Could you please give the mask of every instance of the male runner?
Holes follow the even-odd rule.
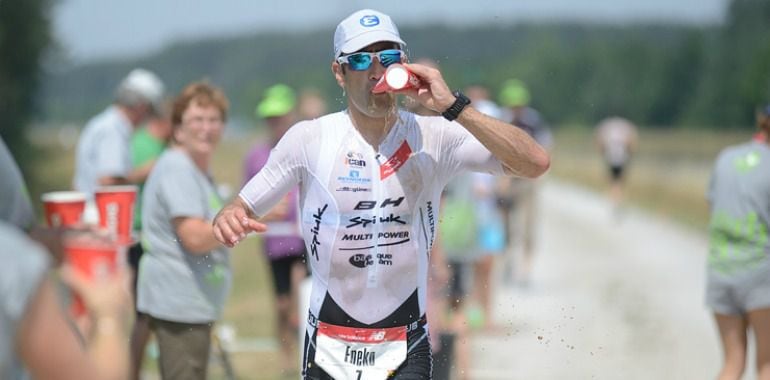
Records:
[[[389,16],[369,9],[353,13],[336,26],[332,72],[347,97],[348,109],[294,125],[275,147],[265,167],[244,186],[237,199],[221,210],[213,222],[216,239],[230,247],[243,240],[248,232],[265,229],[258,221],[292,186],[300,185],[301,227],[313,273],[313,286],[306,332],[303,375],[305,379],[431,379],[431,357],[425,322],[427,272],[429,255],[436,231],[440,193],[448,180],[464,169],[500,175],[509,174],[527,177],[539,177],[549,167],[549,155],[524,131],[476,111],[462,93],[450,91],[439,70],[405,62],[404,43]],[[372,94],[371,89],[384,73],[387,65],[401,63],[421,79],[420,87],[400,91],[443,116],[419,116],[397,109],[394,93]]]

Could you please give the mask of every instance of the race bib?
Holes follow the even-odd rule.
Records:
[[[338,326],[324,323],[319,320],[316,341],[315,363],[336,380],[384,380],[402,364],[406,358],[407,350],[406,338],[407,334],[407,326],[388,328],[354,328]]]

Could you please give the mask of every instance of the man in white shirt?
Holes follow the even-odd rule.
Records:
[[[164,90],[164,85],[154,73],[143,69],[135,69],[120,83],[117,89],[114,103],[105,110],[91,119],[81,133],[76,152],[75,173],[73,185],[76,190],[82,191],[91,199],[96,188],[100,186],[139,183],[145,180],[151,168],[151,164],[138,168],[131,168],[130,138],[134,130],[160,108]]]

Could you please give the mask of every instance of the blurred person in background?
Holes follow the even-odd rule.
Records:
[[[0,136],[0,185],[0,220],[21,229],[33,240],[45,246],[47,252],[52,256],[54,265],[58,266],[61,262],[63,254],[62,235],[65,230],[61,228],[50,228],[38,224],[33,205],[29,196],[26,184],[18,165],[5,144],[4,140]]]
[[[638,138],[637,127],[631,122],[624,118],[615,116],[604,119],[596,126],[596,139],[597,145],[607,167],[610,181],[610,196],[615,214],[619,213],[624,197],[625,178],[627,174],[628,165],[635,150],[638,142]]]
[[[465,287],[459,282],[466,277],[461,276],[467,264],[458,259],[460,249],[452,249],[459,245],[455,242],[449,243],[451,257],[447,257],[447,253],[444,247],[442,233],[439,233],[431,251],[427,289],[427,315],[433,359],[433,376],[437,379],[449,378],[452,373],[459,380],[468,372],[470,356],[469,345],[467,338],[468,329],[464,301],[467,295]],[[440,113],[426,107],[414,98],[406,97],[401,100],[404,108],[417,115],[426,116],[440,116]],[[423,56],[413,62],[439,70],[439,64],[434,60]],[[442,195],[442,211],[445,210],[444,204],[446,197],[452,191],[445,191]],[[451,189],[456,179],[447,184],[447,188]],[[445,211],[445,218],[441,220],[440,226],[448,219]],[[450,210],[449,219],[454,220]],[[450,235],[450,239],[457,235]]]
[[[757,128],[766,136],[762,142],[756,140],[724,149],[719,155],[714,166],[708,192],[708,198],[711,208],[710,231],[710,249],[708,260],[706,303],[713,311],[721,339],[724,358],[723,366],[719,374],[719,380],[740,379],[745,371],[749,331],[753,331],[756,347],[757,379],[770,380],[770,240],[768,234],[770,223],[770,148],[767,136],[770,131],[770,104],[757,112]]]
[[[275,300],[276,322],[276,337],[281,347],[284,373],[296,372],[296,362],[298,335],[299,319],[296,308],[300,283],[308,275],[304,242],[300,234],[298,220],[299,211],[298,188],[294,187],[261,221],[268,223],[268,230],[262,240],[262,249],[268,260],[272,275]],[[283,84],[276,84],[266,89],[262,101],[256,106],[255,115],[267,124],[269,135],[269,142],[256,144],[249,152],[244,161],[244,184],[262,170],[268,159],[271,150],[296,121],[296,100],[294,90]]]
[[[549,154],[523,131],[476,111],[460,91],[451,92],[439,70],[417,64],[408,64],[404,49],[405,44],[390,17],[373,9],[358,10],[341,21],[335,32],[332,71],[348,102],[346,110],[294,125],[274,148],[266,165],[216,217],[214,232],[220,242],[232,247],[246,238],[246,234],[266,228],[256,220],[270,210],[293,186],[300,185],[301,223],[313,274],[313,283],[306,329],[303,373],[304,379],[356,378],[431,379],[432,356],[425,319],[427,278],[430,253],[435,238],[440,194],[448,179],[465,170],[532,177],[540,176],[549,166]],[[390,64],[400,63],[422,81],[420,86],[398,92],[418,99],[421,104],[443,116],[420,116],[398,109],[395,93],[372,94],[372,90]],[[363,341],[350,338],[359,336],[370,337]],[[373,350],[380,354],[374,362]]]
[[[326,102],[317,89],[313,88],[303,88],[299,95],[297,109],[299,120],[311,120],[320,117],[327,113],[327,106]]]
[[[145,181],[155,162],[151,161],[137,168],[132,162],[131,139],[133,134],[143,123],[161,112],[164,86],[160,79],[153,72],[139,68],[131,71],[119,84],[116,89],[114,102],[102,112],[90,119],[81,133],[76,147],[75,166],[73,185],[75,190],[85,193],[87,198],[86,207],[83,214],[83,221],[87,224],[97,224],[99,219],[97,208],[94,201],[94,192],[101,186],[132,184],[139,184]],[[135,268],[139,254],[142,250],[139,241],[130,247],[127,257],[130,266]],[[143,346],[147,336],[140,329],[135,338],[137,344]],[[140,318],[137,327],[143,325]]]
[[[471,356],[471,348],[469,340],[470,326],[468,315],[468,300],[472,290],[469,275],[475,259],[476,245],[478,238],[478,224],[473,195],[473,173],[462,173],[454,178],[447,185],[442,195],[441,208],[443,215],[439,223],[438,244],[441,248],[449,269],[448,283],[443,294],[448,300],[447,309],[442,312],[447,315],[446,320],[447,329],[450,333],[442,349],[453,348],[453,353],[443,353],[435,359],[439,359],[446,356],[453,358],[450,363],[454,370],[441,368],[444,373],[453,373],[459,379],[468,379]],[[437,377],[442,372],[436,371],[433,375]],[[439,362],[438,366],[446,366]]]
[[[0,268],[0,378],[10,380],[25,379],[29,376],[36,379],[67,379],[120,380],[125,379],[129,370],[128,333],[128,321],[130,317],[130,297],[128,293],[128,273],[124,270],[119,270],[113,275],[98,276],[94,279],[88,279],[66,264],[62,271],[62,279],[75,291],[83,297],[93,327],[84,339],[77,335],[58,299],[58,290],[51,273],[51,259],[42,246],[37,245],[15,226],[2,221],[0,225],[0,261],[4,263]]]
[[[172,100],[163,101],[161,108],[149,118],[146,124],[140,128],[132,135],[130,148],[132,168],[144,167],[151,167],[167,146],[171,133],[171,116]],[[143,363],[145,348],[150,335],[149,318],[138,311],[131,337],[132,379],[138,379]],[[138,265],[144,250],[140,242],[129,247],[128,258],[129,265],[134,271],[132,278],[133,282],[132,287],[134,298],[136,304],[136,288],[138,277]],[[141,236],[142,202],[142,196],[145,181],[140,181],[135,204],[133,228],[136,236]]]
[[[498,182],[498,204],[504,216],[507,249],[509,257],[504,271],[505,279],[509,282],[515,280],[521,284],[528,284],[534,258],[537,220],[538,180],[507,177]],[[549,127],[543,119],[538,111],[530,107],[531,95],[526,85],[518,79],[508,79],[502,86],[499,96],[499,103],[503,110],[503,120],[526,131],[539,145],[549,150],[553,147],[553,138]],[[516,240],[520,241],[522,249],[521,254],[522,261],[514,268],[512,257],[515,251],[513,248]],[[518,274],[514,275],[515,268]]]
[[[476,243],[473,249],[474,253],[473,268],[473,287],[472,291],[475,304],[468,309],[471,326],[477,328],[483,327],[488,330],[492,328],[492,297],[494,285],[492,272],[496,259],[505,252],[505,227],[501,213],[498,210],[496,189],[500,186],[496,183],[501,180],[506,182],[507,178],[498,178],[485,173],[473,173],[471,177],[472,187],[472,198],[476,215],[476,226],[477,230]],[[490,98],[488,90],[480,85],[472,85],[465,89],[467,95],[479,111],[497,119],[503,119],[502,111]]]
[[[25,231],[30,231],[36,224],[36,218],[33,206],[30,200],[28,191],[20,170],[16,162],[7,147],[1,136],[0,138],[0,183],[0,213],[0,220],[7,222]]]
[[[152,168],[152,163],[136,168],[132,166],[131,155],[131,137],[135,130],[155,113],[160,111],[164,89],[164,85],[154,73],[144,69],[134,69],[121,81],[116,90],[114,103],[87,123],[80,135],[76,150],[73,184],[75,190],[85,193],[89,200],[84,216],[85,222],[92,223],[98,222],[98,214],[92,200],[96,189],[101,186],[129,184],[137,184],[144,181]]]
[[[211,221],[222,204],[210,171],[211,159],[224,131],[229,102],[221,90],[205,82],[197,82],[185,86],[174,102],[172,113],[172,135],[171,144],[158,159],[145,185],[143,199],[142,240],[145,252],[140,262],[137,309],[148,316],[151,329],[158,343],[160,372],[163,379],[206,379],[213,324],[220,318],[231,286],[230,252],[214,238]]]

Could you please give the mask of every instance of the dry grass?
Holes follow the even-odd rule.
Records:
[[[706,227],[708,217],[708,207],[705,196],[712,163],[719,151],[726,146],[748,140],[752,133],[726,133],[711,131],[679,130],[675,131],[653,130],[642,130],[640,134],[640,140],[638,150],[627,172],[627,196],[631,202],[662,215],[671,217],[698,228]],[[605,191],[607,184],[607,171],[595,145],[593,131],[585,129],[562,129],[555,133],[556,146],[553,152],[551,173],[557,177],[579,183],[598,191]]]

